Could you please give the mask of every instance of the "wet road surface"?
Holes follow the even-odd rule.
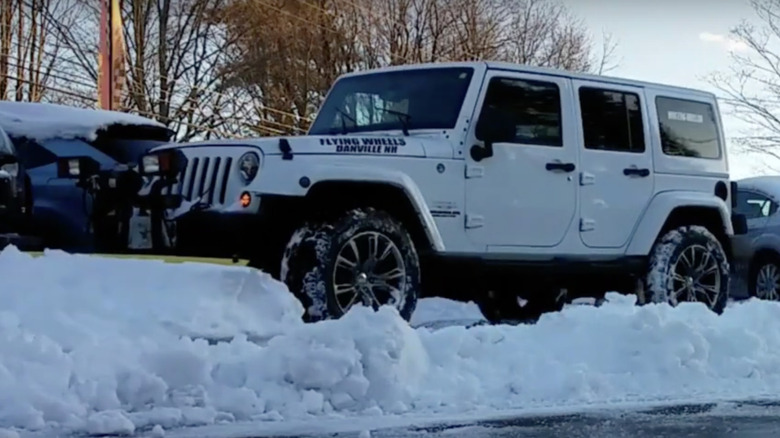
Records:
[[[686,405],[630,411],[525,417],[457,425],[453,424],[416,428],[390,429],[372,431],[370,437],[375,438],[554,438],[562,437],[571,438],[678,438],[695,437],[718,438],[747,438],[780,437],[780,400]],[[323,435],[311,435],[310,438],[362,438],[367,436],[357,433],[339,433]]]

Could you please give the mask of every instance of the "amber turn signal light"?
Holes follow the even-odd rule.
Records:
[[[245,208],[249,206],[251,202],[251,196],[249,192],[243,192],[240,197],[240,202],[241,206]]]

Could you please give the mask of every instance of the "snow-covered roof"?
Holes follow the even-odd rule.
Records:
[[[98,131],[113,125],[140,125],[166,128],[163,124],[148,118],[123,112],[81,108],[48,103],[0,101],[0,125],[9,135],[17,137],[25,137],[39,141],[55,138],[81,138],[91,141],[96,139]]]

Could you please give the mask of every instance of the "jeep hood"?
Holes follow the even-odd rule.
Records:
[[[253,146],[261,149],[264,155],[282,155],[284,147],[288,145],[293,156],[298,155],[356,155],[434,158],[450,159],[455,157],[455,151],[450,141],[439,137],[383,135],[373,135],[300,136],[280,137],[267,137],[248,139],[234,139],[214,140],[186,143],[172,143],[156,147],[154,151],[177,147],[182,148],[228,146]]]

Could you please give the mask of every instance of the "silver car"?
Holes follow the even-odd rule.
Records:
[[[743,214],[747,217],[748,233],[742,238],[749,249],[750,255],[743,264],[737,265],[732,273],[735,281],[732,281],[731,296],[736,299],[754,297],[769,300],[780,300],[780,215],[777,210],[780,205],[780,176],[758,176],[737,181],[738,186],[735,212]]]

